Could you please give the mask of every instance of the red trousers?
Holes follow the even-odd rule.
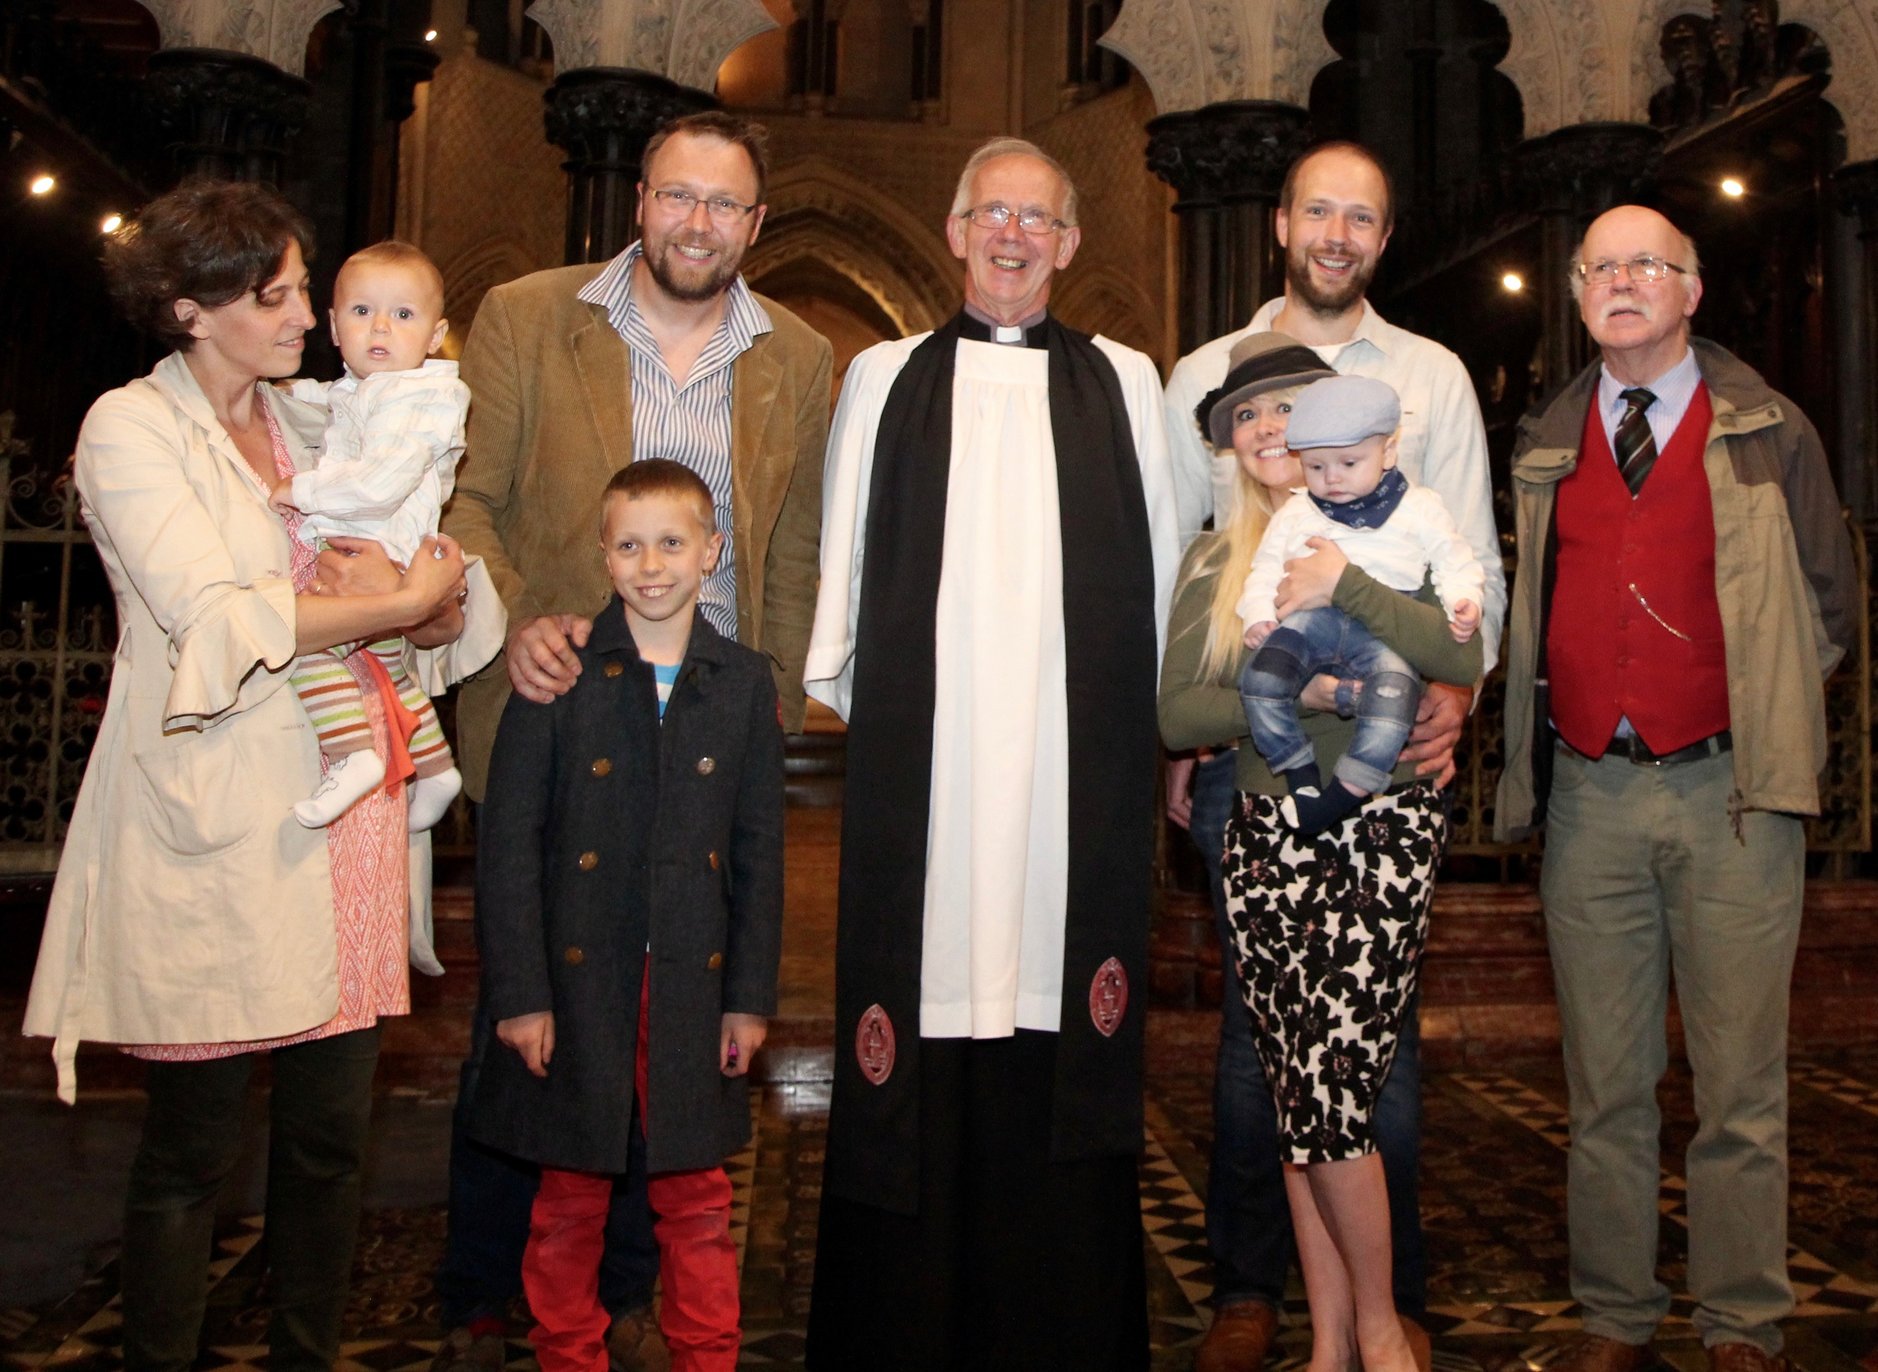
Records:
[[[660,1254],[662,1294],[659,1320],[676,1372],[733,1372],[740,1343],[739,1272],[728,1226],[732,1189],[722,1166],[648,1175],[648,1192]],[[598,1296],[598,1275],[613,1177],[543,1167],[523,1263],[524,1288],[536,1323],[531,1335],[542,1372],[609,1372],[606,1342],[610,1319]],[[641,1128],[646,1128],[649,965],[640,1002],[635,1074]]]

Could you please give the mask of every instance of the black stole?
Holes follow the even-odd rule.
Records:
[[[825,1184],[844,1197],[910,1215],[918,1208],[919,1000],[935,692],[935,616],[948,494],[955,354],[960,337],[987,338],[984,327],[961,314],[915,348],[888,393],[879,422],[869,496],[848,735],[837,940],[836,1053]],[[1154,567],[1141,476],[1118,375],[1089,337],[1047,318],[1026,339],[1048,349],[1049,405],[1058,472],[1069,745],[1068,890],[1061,1019],[1053,1099],[1053,1156],[1062,1161],[1139,1152],[1143,1139],[1141,1063],[1157,756]],[[887,1012],[897,1048],[892,1070],[878,1085],[864,1076],[856,1047],[860,1019],[875,1004]],[[1089,1008],[1092,982],[1110,957],[1127,973],[1127,1010],[1105,1037]]]

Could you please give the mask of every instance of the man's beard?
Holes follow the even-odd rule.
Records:
[[[1340,315],[1363,298],[1377,268],[1375,261],[1356,267],[1341,284],[1328,288],[1319,285],[1311,278],[1309,255],[1301,250],[1286,254],[1286,279],[1290,294],[1315,313],[1326,316]]]
[[[710,268],[701,276],[681,278],[673,272],[668,254],[677,255],[677,260],[696,271],[699,265],[689,262],[676,252],[681,245],[705,246],[697,240],[673,236],[663,240],[644,253],[643,258],[655,282],[672,298],[691,303],[707,301],[725,292],[737,275],[741,265],[741,252],[733,255],[720,241],[707,243],[719,253]]]

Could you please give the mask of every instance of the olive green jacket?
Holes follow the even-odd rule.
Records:
[[[1713,504],[1716,544],[1716,591],[1723,624],[1737,808],[1811,815],[1819,813],[1818,776],[1825,764],[1827,743],[1823,681],[1857,641],[1857,616],[1863,613],[1862,590],[1843,516],[1817,432],[1792,401],[1774,392],[1756,372],[1714,343],[1695,338],[1693,348],[1714,409],[1703,458]],[[1551,728],[1538,707],[1537,666],[1547,622],[1542,570],[1553,527],[1556,484],[1576,468],[1585,419],[1597,387],[1601,364],[1594,362],[1543,410],[1522,420],[1511,467],[1521,565],[1513,592],[1510,630],[1503,656],[1507,671],[1504,754],[1494,832],[1503,841],[1527,836],[1544,820],[1546,762],[1552,745]]]

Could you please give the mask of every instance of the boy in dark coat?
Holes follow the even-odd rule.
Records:
[[[608,1318],[596,1285],[613,1174],[625,1171],[631,1130],[643,1129],[665,1294],[659,1320],[678,1372],[729,1372],[739,1349],[738,1269],[728,1227],[731,1187],[721,1165],[752,1133],[745,1075],[775,1007],[781,919],[783,823],[782,740],[771,673],[763,656],[723,638],[694,610],[700,584],[722,551],[707,485],[683,464],[647,458],[614,474],[602,502],[602,547],[616,595],[595,622],[573,690],[546,706],[511,697],[496,741],[480,828],[476,911],[486,1002],[502,1044],[483,1065],[471,1115],[472,1138],[543,1166],[522,1273],[543,1372],[606,1372]]]

